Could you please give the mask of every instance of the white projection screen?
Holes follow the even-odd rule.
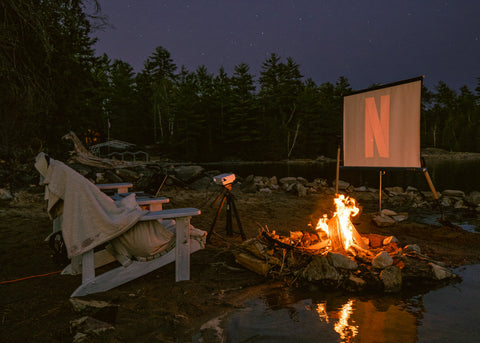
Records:
[[[397,167],[420,168],[420,116],[422,77],[359,92],[344,97],[344,115],[343,132],[344,154],[344,167]]]

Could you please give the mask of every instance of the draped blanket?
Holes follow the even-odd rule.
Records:
[[[121,235],[135,225],[145,213],[137,206],[134,193],[119,202],[115,202],[99,190],[95,185],[78,173],[63,163],[52,159],[48,161],[45,154],[41,153],[37,156],[35,166],[43,177],[43,183],[46,187],[45,196],[48,202],[47,209],[50,216],[54,218],[56,209],[63,204],[62,213],[63,217],[61,227],[69,258],[78,255]]]

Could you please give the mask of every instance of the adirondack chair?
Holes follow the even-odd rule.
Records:
[[[190,224],[191,217],[200,214],[200,210],[193,208],[185,208],[157,211],[142,211],[136,203],[134,195],[115,202],[82,176],[61,162],[51,159],[46,155],[41,153],[37,156],[35,166],[40,173],[42,181],[46,186],[47,213],[53,218],[53,231],[62,231],[71,263],[63,270],[62,274],[82,274],[82,284],[72,293],[72,297],[80,296],[109,290],[175,261],[176,281],[190,280],[190,254],[203,248],[206,240],[206,232],[195,228]],[[115,259],[122,264],[100,275],[95,275],[95,269],[115,261]],[[141,237],[144,229],[151,237],[149,242],[143,242],[140,248],[135,247],[135,237]],[[130,253],[129,249],[137,250],[150,249],[148,253],[143,253],[138,256]],[[160,245],[150,252],[152,243]],[[97,216],[94,211],[100,212]]]

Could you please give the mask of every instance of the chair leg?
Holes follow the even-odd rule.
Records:
[[[95,274],[94,257],[94,253],[93,249],[91,249],[83,254],[82,257],[82,284],[86,284],[95,279]]]
[[[175,246],[176,254],[176,281],[182,281],[190,279],[190,217],[176,218],[176,248]]]

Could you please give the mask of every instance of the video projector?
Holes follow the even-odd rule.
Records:
[[[217,175],[213,177],[213,180],[216,184],[225,186],[226,185],[233,183],[235,180],[235,174],[224,173],[224,174]]]

